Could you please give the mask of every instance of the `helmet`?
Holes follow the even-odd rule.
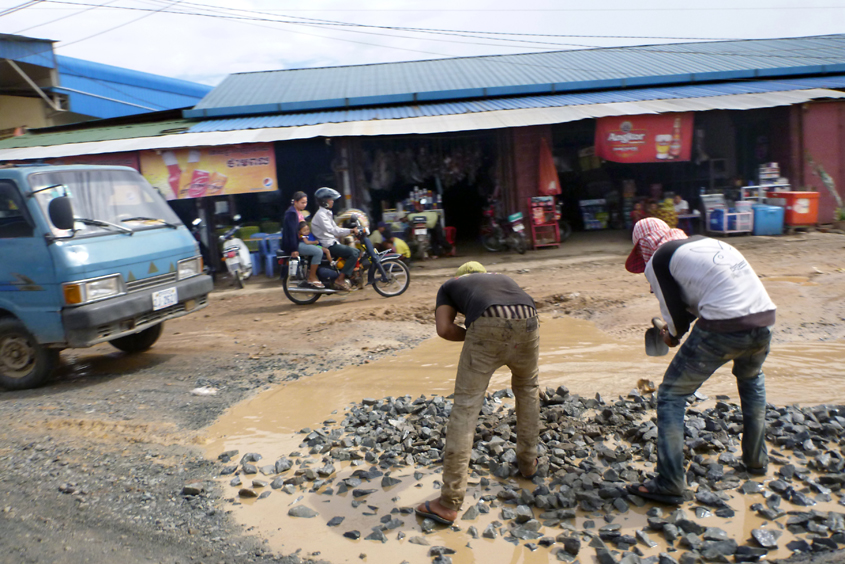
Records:
[[[322,206],[325,202],[331,200],[335,200],[341,197],[340,193],[333,189],[328,187],[322,187],[317,189],[315,193],[315,197]]]

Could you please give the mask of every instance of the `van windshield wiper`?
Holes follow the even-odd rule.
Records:
[[[131,235],[135,232],[132,230],[123,226],[102,220],[86,218],[74,217],[74,221],[82,223],[88,225],[92,225],[102,227],[110,227],[118,230],[124,233]]]
[[[127,218],[119,220],[122,222],[141,221],[155,221],[160,223],[166,226],[174,229],[178,229],[177,225],[160,218],[156,218],[141,216]]]

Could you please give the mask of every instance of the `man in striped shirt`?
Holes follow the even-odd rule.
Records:
[[[443,459],[443,484],[439,499],[425,502],[416,508],[417,514],[444,524],[451,524],[456,518],[466,493],[468,467],[477,421],[491,375],[502,366],[509,366],[512,374],[511,384],[516,400],[517,429],[516,456],[519,472],[528,479],[535,474],[539,433],[539,395],[538,374],[539,342],[538,319],[533,299],[506,275],[488,273],[478,262],[467,262],[459,268],[455,277],[442,285],[437,295],[435,315],[437,334],[444,339],[464,342],[457,372],[453,405],[449,420]],[[455,323],[458,312],[465,316],[465,328]]]

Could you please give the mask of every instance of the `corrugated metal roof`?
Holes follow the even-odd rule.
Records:
[[[54,89],[69,96],[70,110],[76,113],[101,118],[108,118],[171,109],[190,107],[211,91],[212,87],[187,81],[56,55],[60,85]]]
[[[48,68],[53,68],[55,64],[53,57],[53,41],[6,34],[0,34],[0,59],[10,59],[16,61],[35,65]]]
[[[250,115],[382,104],[392,104],[584,90],[638,87],[652,85],[845,72],[845,34],[814,37],[657,45],[575,50],[528,54],[473,57],[408,62],[232,74],[193,108],[185,112],[185,117],[208,117],[232,115]]]
[[[143,123],[62,131],[57,131],[46,133],[28,133],[21,136],[0,140],[0,150],[16,147],[42,147],[59,145],[83,143],[168,135],[186,131],[192,122],[184,119],[149,123]]]
[[[424,134],[463,131],[484,130],[568,122],[599,117],[693,111],[722,110],[742,110],[799,104],[818,99],[845,99],[845,92],[819,88],[814,89],[722,95],[718,96],[586,104],[578,105],[500,110],[450,115],[437,115],[396,119],[382,119],[285,127],[278,127],[165,135],[160,131],[158,136],[118,138],[107,140],[83,142],[79,140],[72,144],[54,144],[47,146],[12,148],[10,144],[14,139],[0,142],[0,160],[21,160],[141,150],[269,142],[324,137]],[[44,134],[42,140],[50,140],[50,134]]]
[[[428,116],[442,116],[493,111],[559,107],[583,105],[709,97],[742,94],[800,90],[814,88],[845,88],[845,75],[838,76],[772,81],[761,81],[620,90],[574,94],[517,97],[496,99],[393,106],[247,117],[203,121],[190,127],[189,133],[319,125],[317,124],[380,120],[403,119]]]

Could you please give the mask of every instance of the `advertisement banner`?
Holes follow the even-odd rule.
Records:
[[[599,158],[613,162],[636,163],[686,161],[690,160],[693,137],[693,112],[650,115],[604,117],[597,120],[595,140],[596,153]]]
[[[183,199],[256,192],[272,191],[277,189],[273,144],[267,143],[207,147],[141,151],[140,158],[142,175],[168,199]]]

